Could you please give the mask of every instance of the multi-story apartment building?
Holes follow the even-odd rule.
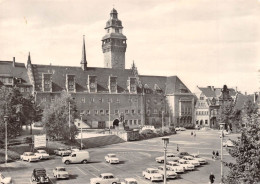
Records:
[[[182,82],[177,76],[151,76],[139,75],[137,68],[133,62],[132,69],[125,69],[125,54],[127,46],[126,37],[123,33],[123,28],[121,20],[119,20],[117,11],[114,8],[110,13],[110,17],[106,24],[105,29],[106,33],[102,40],[102,49],[104,56],[104,68],[88,67],[86,56],[85,39],[83,36],[82,58],[79,66],[61,66],[33,64],[29,55],[27,63],[27,71],[29,80],[32,87],[32,92],[35,96],[37,105],[43,102],[50,102],[60,95],[62,91],[66,91],[72,95],[76,102],[79,114],[81,112],[83,121],[93,128],[103,128],[118,125],[119,121],[123,120],[124,124],[132,128],[138,127],[144,125],[149,125],[160,126],[172,124],[194,124],[194,96],[191,92]],[[71,62],[76,63],[73,59]]]
[[[204,127],[218,128],[217,119],[220,107],[225,103],[235,102],[236,97],[238,93],[237,91],[224,85],[224,87],[222,88],[214,88],[214,86],[203,87],[199,87],[195,90],[195,94],[197,97],[197,99],[195,107],[195,121],[197,126]]]

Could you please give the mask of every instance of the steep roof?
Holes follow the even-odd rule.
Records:
[[[198,87],[206,97],[216,97],[215,90],[211,90],[213,89],[210,87],[202,88],[204,87]]]
[[[245,103],[249,100],[253,102],[254,102],[254,95],[250,95],[238,94],[237,97],[235,105],[234,109],[235,108],[237,110],[242,110],[244,106]]]
[[[27,70],[24,63],[19,63],[15,62],[15,67],[13,67],[13,61],[0,61],[0,76],[8,76],[16,78],[21,78],[22,80],[22,85],[31,85],[29,79],[27,72]]]

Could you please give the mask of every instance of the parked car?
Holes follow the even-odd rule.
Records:
[[[49,183],[49,180],[50,182],[48,175],[47,177],[46,170],[43,168],[35,168],[33,171],[31,178],[32,183],[33,182],[40,183]]]
[[[180,158],[181,158],[185,156],[189,156],[189,153],[187,152],[180,152],[176,155]]]
[[[207,163],[206,159],[200,157],[199,154],[193,154],[189,155],[191,156],[196,160],[198,160],[200,164],[206,164]]]
[[[53,174],[55,178],[60,179],[68,179],[69,177],[69,173],[67,172],[65,167],[57,167],[53,169]]]
[[[37,157],[33,152],[24,152],[23,155],[20,156],[20,158],[21,160],[30,162],[34,161],[38,161],[39,159],[38,155]]]
[[[5,177],[1,172],[0,174],[0,183],[3,184],[10,184],[14,183],[12,182],[12,178],[10,177]]]
[[[38,156],[39,159],[49,159],[50,156],[49,155],[45,150],[37,150],[35,154],[37,156]]]
[[[200,164],[198,160],[196,160],[191,156],[185,156],[181,159],[187,160],[185,161],[189,161],[187,162],[195,166],[196,168],[196,166],[200,166]]]
[[[115,184],[119,183],[120,180],[117,177],[116,179],[112,173],[103,173],[97,178],[91,178],[90,180],[90,184]]]
[[[181,158],[177,157],[177,155],[173,153],[167,153],[166,156],[167,157],[166,160],[169,161],[176,161],[180,159]],[[160,156],[162,157],[157,157],[155,158],[156,162],[160,163],[164,163],[164,156]]]
[[[162,181],[163,179],[163,175],[159,173],[159,170],[157,169],[151,168],[147,168],[146,170],[142,172],[143,177],[152,181],[152,182],[155,181]]]
[[[64,148],[59,148],[56,150],[54,150],[54,153],[57,155],[63,156],[67,156],[70,155],[71,151],[71,150]]]
[[[185,131],[187,129],[183,127],[177,127],[176,126],[175,131]]]
[[[181,160],[178,160],[179,165],[181,166],[186,170],[187,170],[191,171],[195,169],[195,166],[192,164],[191,164],[187,161],[183,159],[179,159]]]
[[[105,157],[105,161],[111,164],[114,163],[119,163],[119,160],[115,154],[107,154]]]
[[[174,179],[178,177],[178,174],[174,171],[170,170],[169,167],[166,167],[166,179]],[[159,166],[158,168],[160,175],[161,173],[164,177],[164,167],[163,166]]]
[[[138,184],[137,180],[133,178],[126,178],[122,181],[121,182],[120,184]]]
[[[232,141],[230,140],[225,140],[223,143],[223,147],[234,147],[234,145]]]
[[[166,163],[166,166],[168,169],[177,173],[184,173],[185,169],[185,168],[181,166],[177,163],[178,162],[170,161]]]
[[[85,164],[90,160],[90,156],[88,151],[82,150],[80,151],[76,151],[72,152],[69,156],[66,156],[62,158],[62,162],[66,164],[67,165],[71,163],[81,163]]]

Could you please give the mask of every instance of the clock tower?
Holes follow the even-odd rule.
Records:
[[[113,8],[110,13],[110,18],[106,23],[106,28],[105,26],[106,34],[102,39],[102,48],[104,55],[104,67],[107,68],[121,69],[125,69],[125,54],[127,45],[126,42],[127,38],[123,35],[122,31],[123,29],[122,22],[118,19],[118,15],[117,11]]]

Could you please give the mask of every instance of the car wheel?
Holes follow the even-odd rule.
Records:
[[[112,184],[117,184],[117,182],[113,182]]]
[[[83,160],[82,164],[83,162],[83,164],[87,164],[87,160]]]
[[[68,161],[67,159],[65,162],[66,165],[69,165],[70,163],[69,159]]]

